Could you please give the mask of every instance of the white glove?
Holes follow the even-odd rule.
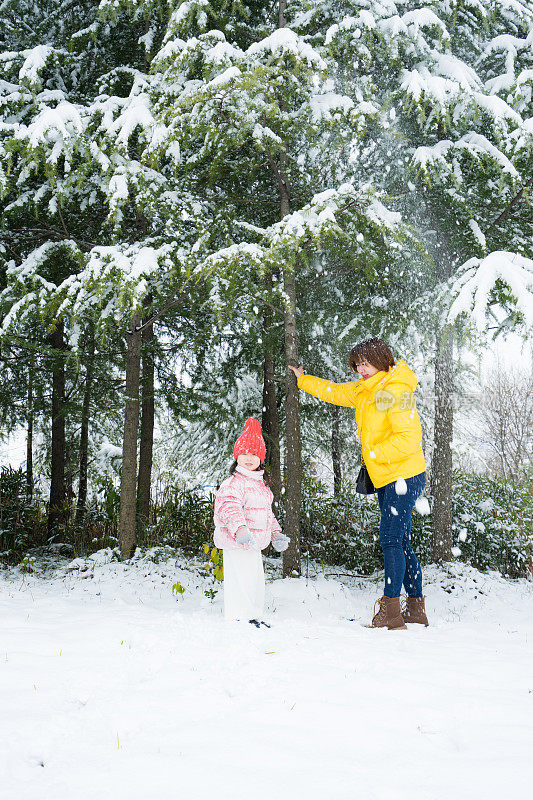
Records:
[[[282,552],[286,550],[290,542],[290,538],[281,533],[272,540],[272,545],[277,552]]]
[[[250,547],[255,545],[255,541],[253,537],[247,529],[241,528],[237,533],[236,539],[236,543],[244,547]]]

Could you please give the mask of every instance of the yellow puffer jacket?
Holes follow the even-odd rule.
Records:
[[[421,444],[421,425],[414,396],[417,380],[413,372],[402,359],[387,371],[380,371],[368,379],[339,384],[309,375],[301,375],[298,380],[298,387],[320,399],[338,406],[354,407],[364,462],[376,488],[380,488],[400,478],[407,479],[425,471],[425,462]]]

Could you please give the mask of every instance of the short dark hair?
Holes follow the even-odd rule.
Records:
[[[381,338],[373,337],[359,343],[351,350],[348,361],[350,369],[354,372],[357,372],[357,364],[365,361],[373,366],[379,371],[387,371],[396,364],[392,351]]]

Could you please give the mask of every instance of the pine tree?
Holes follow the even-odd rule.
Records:
[[[479,282],[489,290],[480,292],[477,317],[485,314],[485,301],[509,307],[514,320],[530,305],[528,290],[531,285],[531,216],[528,203],[528,189],[531,184],[531,131],[528,119],[531,113],[531,37],[533,8],[530,1],[513,3],[495,2],[489,9],[475,2],[383,3],[370,1],[365,8],[350,1],[341,3],[341,14],[328,2],[301,3],[307,14],[307,32],[314,42],[322,41],[336,55],[341,66],[338,79],[347,93],[355,92],[363,80],[371,87],[373,100],[389,120],[374,147],[363,150],[362,169],[373,183],[395,197],[394,207],[415,224],[435,266],[430,301],[435,308],[435,437],[432,465],[432,485],[434,497],[434,557],[449,558],[451,545],[451,464],[453,373],[453,319],[471,303],[469,293]],[[450,290],[461,295],[448,317]],[[500,252],[515,248],[515,256]]]
[[[171,257],[172,245],[165,247],[153,240],[154,222],[146,220],[136,200],[137,185],[153,178],[153,170],[136,158],[152,141],[138,124],[139,117],[151,132],[149,113],[144,113],[146,52],[139,39],[143,25],[122,12],[111,19],[102,19],[93,4],[86,3],[74,13],[71,6],[65,4],[65,14],[49,13],[49,3],[33,4],[27,20],[35,25],[14,27],[15,4],[3,4],[10,49],[4,58],[8,80],[2,84],[4,122],[0,154],[4,199],[3,217],[9,224],[4,237],[5,288],[2,295],[4,337],[12,334],[15,326],[32,330],[39,320],[62,336],[59,349],[76,350],[81,322],[91,318],[97,335],[103,340],[152,293],[156,306],[168,299],[168,284],[177,270]],[[64,394],[61,362],[54,369],[55,400],[52,430],[52,486],[50,527],[54,526],[53,508],[62,506],[65,498]]]
[[[376,108],[361,96],[356,103],[351,98],[331,91],[325,59],[299,34],[297,25],[286,17],[284,2],[277,7],[278,14],[260,18],[254,29],[254,42],[243,50],[241,28],[233,39],[231,27],[215,21],[212,3],[210,16],[200,13],[201,3],[183,3],[172,16],[161,49],[153,61],[158,119],[164,127],[158,156],[169,163],[180,155],[174,169],[184,188],[173,213],[182,216],[187,194],[196,200],[196,240],[192,251],[213,267],[215,302],[227,313],[238,291],[238,304],[254,308],[281,302],[284,318],[285,364],[295,364],[298,360],[296,315],[297,309],[297,280],[304,255],[352,224],[374,228],[376,238],[388,238],[398,224],[367,188],[349,182],[349,172],[340,160],[346,149],[346,138],[363,129],[376,114]],[[296,385],[287,369],[285,412],[285,526],[292,543],[283,567],[286,574],[299,571],[298,529],[301,484],[300,419]],[[151,202],[161,204],[160,198],[152,196]]]

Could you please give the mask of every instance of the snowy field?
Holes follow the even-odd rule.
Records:
[[[106,550],[86,561],[36,560],[36,573],[25,576],[18,570],[0,572],[0,771],[2,800],[159,800],[219,798],[266,800],[485,800],[531,797],[531,755],[533,751],[533,582],[511,582],[461,566],[426,571],[427,603],[431,626],[391,632],[365,629],[380,585],[374,581],[310,569],[310,579],[280,580],[278,560],[268,563],[267,603],[270,629],[223,621],[220,595],[212,601],[205,597],[206,579],[177,559],[154,564],[146,555],[127,563],[109,562]],[[178,579],[187,590],[181,597],[172,596],[171,585]]]

